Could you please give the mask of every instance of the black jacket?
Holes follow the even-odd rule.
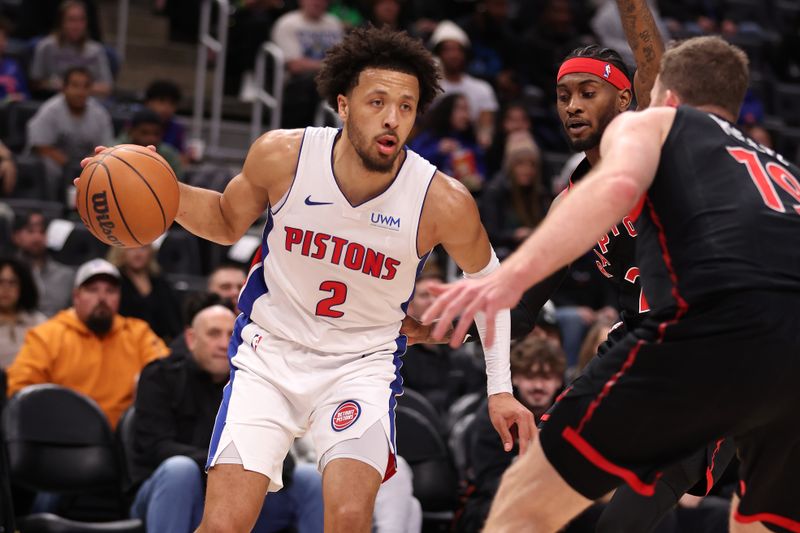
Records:
[[[167,458],[178,455],[183,455],[194,459],[202,469],[205,465],[210,439],[225,383],[214,383],[209,374],[197,366],[192,356],[187,354],[183,357],[157,360],[144,367],[139,380],[135,404],[133,473],[131,473],[134,483],[142,482]]]
[[[142,296],[127,276],[123,272],[121,282],[121,293],[119,313],[124,316],[139,318],[146,321],[157,335],[168,343],[183,331],[182,325],[180,304],[175,293],[165,278],[158,276],[151,276],[152,291],[146,296]]]

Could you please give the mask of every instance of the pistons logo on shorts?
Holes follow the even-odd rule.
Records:
[[[349,400],[340,404],[334,411],[331,420],[331,426],[333,430],[339,432],[344,430],[351,426],[360,418],[361,410],[360,405],[355,401]]]

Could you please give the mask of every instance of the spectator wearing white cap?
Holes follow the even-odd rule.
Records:
[[[167,355],[168,349],[143,320],[123,317],[118,314],[120,295],[120,274],[116,267],[102,259],[94,259],[82,265],[76,273],[72,297],[72,307],[57,314],[51,319],[28,331],[17,357],[8,369],[8,392],[10,396],[29,385],[44,383],[53,383],[75,390],[92,398],[105,413],[112,427],[116,425],[123,412],[132,404],[136,380],[142,368],[151,361]]]
[[[498,109],[498,102],[493,89],[489,83],[469,75],[466,71],[470,41],[466,33],[452,21],[444,20],[438,24],[429,41],[429,46],[441,62],[443,79],[439,82],[445,94],[460,93],[466,97],[469,103],[471,117],[479,144],[485,148],[491,144],[495,114]]]

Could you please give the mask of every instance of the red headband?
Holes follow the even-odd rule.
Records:
[[[573,73],[582,73],[591,74],[603,79],[615,87],[620,90],[627,89],[631,89],[631,83],[627,76],[611,63],[592,58],[582,57],[576,57],[568,60],[563,63],[560,68],[557,77],[557,83],[565,75]]]

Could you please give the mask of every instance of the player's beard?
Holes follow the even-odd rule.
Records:
[[[355,120],[348,116],[346,124],[348,139],[360,158],[365,169],[370,172],[385,173],[391,171],[399,151],[392,156],[388,157],[380,157],[380,155],[371,156],[370,149],[372,143],[355,124]]]
[[[618,115],[613,106],[609,106],[609,108],[604,114],[599,117],[596,131],[590,134],[587,138],[574,140],[567,134],[567,141],[572,151],[577,152],[582,152],[593,149],[599,146],[603,133],[612,120]],[[565,132],[569,130],[564,126]]]

